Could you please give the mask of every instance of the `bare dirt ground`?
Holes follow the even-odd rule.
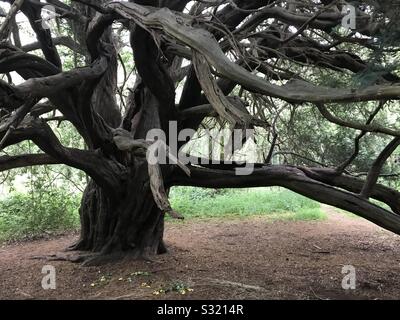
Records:
[[[325,221],[310,222],[268,221],[263,217],[235,220],[193,220],[181,223],[168,223],[166,230],[166,241],[170,250],[169,254],[160,256],[151,262],[129,260],[97,267],[85,267],[69,262],[50,262],[32,259],[32,257],[57,253],[69,245],[76,239],[77,235],[68,235],[49,240],[41,240],[0,247],[0,299],[289,299],[400,299],[400,237],[381,229],[362,219],[349,217],[328,207],[323,207],[329,214],[329,219]],[[343,276],[341,272],[343,265],[352,265],[356,268],[357,290],[344,291],[341,285]],[[56,269],[57,290],[42,290],[42,267],[46,264],[52,264]],[[159,289],[176,288],[176,282],[184,284],[185,294],[175,291],[156,294]]]

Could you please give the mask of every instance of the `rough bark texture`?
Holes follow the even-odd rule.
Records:
[[[112,199],[99,187],[94,182],[90,182],[85,191],[83,197],[80,210],[81,222],[82,227],[80,241],[72,248],[79,250],[97,252],[104,255],[115,253],[123,253],[140,257],[149,257],[158,253],[164,253],[166,250],[163,243],[164,221],[164,215],[155,203],[150,189],[146,166],[148,164],[142,163],[133,168],[131,175],[126,185],[126,193],[117,199]]]

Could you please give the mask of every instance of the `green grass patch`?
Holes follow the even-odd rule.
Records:
[[[303,208],[294,213],[292,218],[288,220],[301,221],[324,220],[328,217],[327,216],[320,208]]]
[[[319,203],[304,197],[288,190],[273,188],[264,188],[237,190],[213,190],[199,188],[183,187],[176,187],[171,190],[171,202],[174,209],[182,214],[187,218],[218,218],[235,217],[264,216],[276,220],[321,220],[327,217],[320,209]]]

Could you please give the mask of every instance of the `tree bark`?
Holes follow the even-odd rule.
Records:
[[[101,256],[119,254],[125,256],[130,255],[139,258],[146,258],[158,254],[165,253],[166,249],[163,242],[164,226],[164,215],[154,201],[150,186],[146,163],[140,163],[135,165],[126,184],[126,192],[117,199],[113,199],[92,181],[88,185],[83,196],[80,210],[81,226],[81,233],[80,240],[71,249],[97,253]]]

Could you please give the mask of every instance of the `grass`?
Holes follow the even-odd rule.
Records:
[[[227,218],[257,216],[263,216],[276,220],[290,220],[294,221],[303,220],[307,221],[314,220],[322,220],[326,218],[326,214],[321,211],[319,203],[296,194],[288,190],[273,188],[260,188],[248,190],[224,190],[226,191],[201,189],[197,188],[178,187],[171,190],[171,202],[174,209],[184,215],[186,219],[197,218]]]

